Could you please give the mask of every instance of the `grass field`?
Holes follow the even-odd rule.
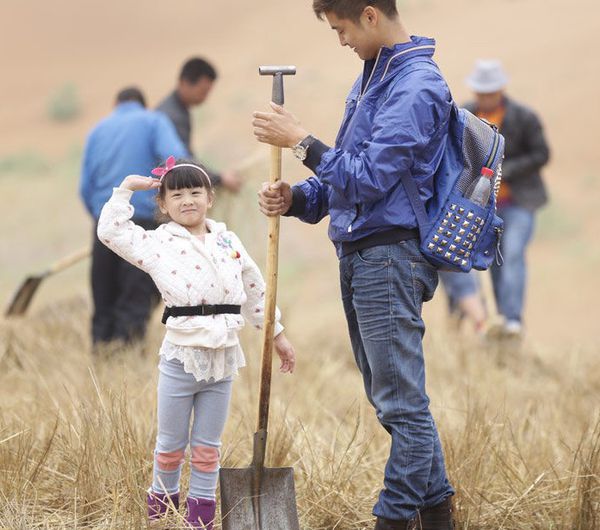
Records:
[[[123,351],[109,359],[91,359],[87,332],[89,308],[85,299],[77,298],[54,305],[20,323],[4,322],[1,332],[0,496],[0,529],[57,528],[124,529],[145,527],[145,490],[149,485],[155,428],[156,349],[160,339],[160,327],[154,326],[145,353],[140,349]],[[441,432],[451,479],[457,490],[457,516],[460,529],[553,529],[592,530],[600,527],[600,424],[598,420],[599,370],[593,352],[527,348],[519,354],[482,348],[470,337],[459,342],[453,332],[429,333],[426,343],[433,412]],[[342,323],[330,319],[331,333],[313,335],[290,330],[300,356],[299,370],[292,377],[275,375],[269,444],[269,465],[294,465],[299,512],[303,529],[372,529],[371,506],[380,487],[389,441],[363,396],[360,380],[349,353]],[[236,383],[231,414],[224,437],[223,462],[225,466],[246,466],[249,462],[256,415],[258,337],[250,331],[244,338],[250,363]]]

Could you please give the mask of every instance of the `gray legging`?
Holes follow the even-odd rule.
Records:
[[[182,363],[176,360],[166,360],[161,356],[159,365],[158,398],[158,430],[154,460],[153,483],[152,488],[155,493],[178,493],[182,465],[185,459],[185,452],[191,437],[191,474],[189,495],[195,498],[214,499],[218,477],[221,437],[227,416],[231,393],[232,383],[231,377],[215,382],[212,380],[199,382],[190,374],[184,371]],[[190,437],[190,420],[193,409],[194,414]]]

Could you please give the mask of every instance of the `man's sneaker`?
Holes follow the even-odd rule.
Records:
[[[520,321],[514,320],[507,320],[504,325],[504,332],[507,336],[512,337],[520,337],[523,332],[523,327]]]
[[[521,339],[523,335],[523,327],[520,321],[514,320],[500,320],[489,327],[485,337],[491,341],[500,341],[516,339]]]

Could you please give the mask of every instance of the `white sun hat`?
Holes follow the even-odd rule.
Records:
[[[497,92],[503,89],[508,82],[508,78],[503,69],[499,60],[478,60],[475,65],[474,69],[470,75],[466,80],[467,84],[474,92],[484,94]]]

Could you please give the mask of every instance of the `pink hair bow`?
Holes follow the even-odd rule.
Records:
[[[167,159],[164,167],[159,166],[159,167],[154,168],[151,172],[152,175],[159,177],[160,181],[162,182],[163,177],[170,171],[174,168],[176,162],[175,157],[171,155]]]

